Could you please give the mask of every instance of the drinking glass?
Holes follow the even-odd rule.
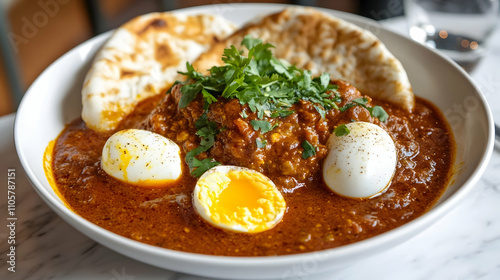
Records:
[[[480,60],[485,54],[488,48],[488,42],[497,24],[498,16],[499,0],[405,0],[405,13],[408,21],[410,37],[414,40],[436,49],[440,51],[452,59],[464,68],[468,72],[472,71]]]

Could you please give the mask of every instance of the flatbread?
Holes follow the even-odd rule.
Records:
[[[410,111],[414,106],[415,100],[411,86],[406,73],[400,62],[391,54],[380,40],[370,32],[355,25],[310,8],[288,8],[281,12],[264,17],[242,28],[225,40],[213,45],[211,49],[199,57],[194,64],[195,69],[205,74],[214,65],[222,65],[221,57],[224,48],[234,45],[239,48],[245,35],[251,35],[274,45],[273,53],[277,58],[284,59],[300,68],[311,70],[313,77],[327,71],[333,79],[341,79],[348,82],[360,90],[363,94],[395,104]]]
[[[164,12],[166,13],[153,13],[137,17],[128,22],[116,30],[98,53],[85,79],[82,91],[82,118],[89,128],[99,131],[107,131],[115,129],[121,120],[132,111],[136,104],[148,97],[161,93],[172,85],[178,75],[177,71],[186,71],[185,65],[187,61],[191,62],[215,43],[225,38],[235,30],[234,25],[220,16],[210,15],[186,15]]]

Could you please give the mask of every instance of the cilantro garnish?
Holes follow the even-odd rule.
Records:
[[[187,84],[183,86],[182,85],[181,91],[182,95],[179,101],[179,108],[185,108],[191,101],[195,99],[198,93],[203,89],[202,85],[197,83],[192,83],[194,84]]]
[[[275,47],[268,43],[264,43],[259,39],[246,36],[241,43],[248,51],[246,55],[233,45],[224,50],[222,58],[224,65],[211,67],[209,74],[205,76],[195,70],[192,64],[186,63],[187,72],[178,72],[188,77],[185,82],[175,82],[182,84],[181,91],[182,95],[179,101],[179,108],[184,108],[201,94],[202,96],[204,113],[196,123],[197,133],[201,140],[200,146],[188,152],[185,157],[193,176],[199,176],[212,167],[220,163],[211,158],[198,159],[195,157],[209,150],[213,145],[219,130],[216,123],[207,120],[207,112],[210,105],[221,97],[228,99],[237,98],[241,105],[247,105],[251,112],[256,114],[257,120],[249,121],[254,129],[262,135],[274,129],[279,123],[272,125],[269,119],[288,116],[294,113],[291,106],[300,100],[311,101],[319,115],[324,119],[328,110],[339,109],[338,104],[342,101],[337,86],[330,83],[330,76],[327,72],[317,77],[313,78],[310,71],[299,69],[285,61],[275,58],[270,50]],[[342,112],[355,105],[366,107],[372,115],[384,122],[387,117],[385,112],[379,105],[369,109],[363,99],[340,108]],[[315,147],[305,140],[302,144],[304,151],[302,157],[306,159],[315,154]],[[262,148],[267,144],[265,140],[257,139],[257,147]],[[244,118],[248,117],[247,111],[241,111],[240,116]]]
[[[270,131],[276,127],[277,125],[278,124],[273,125],[272,126],[270,122],[264,120],[260,121],[261,120],[251,120],[250,123],[253,126],[254,130],[258,131],[260,128],[261,133],[264,134]]]
[[[325,120],[326,115],[326,111],[320,106],[318,105],[314,105],[314,107],[318,113],[319,113],[323,120],[324,118]]]
[[[215,166],[220,165],[220,163],[215,161],[211,158],[206,158],[202,160],[199,160],[195,158],[194,157],[193,166],[195,169],[191,173],[193,176],[198,177],[202,175],[202,174],[210,169]]]
[[[306,159],[316,154],[316,150],[315,147],[306,140],[304,140],[301,145],[304,149],[303,153],[302,154],[302,158],[305,159]]]
[[[209,75],[205,76],[195,70],[190,63],[186,64],[187,72],[178,72],[188,77],[181,88],[182,95],[179,102],[179,108],[184,108],[201,93],[203,98],[203,107],[205,112],[196,124],[197,134],[201,139],[200,146],[186,153],[186,160],[194,176],[199,176],[218,163],[209,157],[199,161],[196,156],[210,149],[213,145],[218,130],[216,124],[207,120],[206,113],[210,104],[217,101],[217,97],[232,98],[238,98],[241,105],[247,105],[252,112],[257,114],[258,119],[250,122],[254,129],[263,135],[275,128],[278,124],[273,125],[263,118],[285,117],[295,112],[289,108],[301,99],[313,102],[318,113],[324,118],[327,110],[332,109],[338,109],[337,103],[341,101],[336,85],[330,84],[330,77],[329,73],[323,73],[320,77],[312,78],[310,71],[301,70],[285,61],[275,58],[270,50],[274,46],[247,35],[242,42],[249,52],[245,57],[242,51],[238,50],[234,45],[224,50],[222,59],[225,65],[218,67],[211,67]],[[257,146],[262,149],[268,143],[257,138]],[[244,110],[240,115],[245,119],[248,115]]]
[[[342,125],[337,126],[334,130],[335,135],[338,137],[347,135],[351,132],[350,131],[345,124],[340,124]]]
[[[206,112],[196,121],[195,126],[198,129],[196,133],[201,139],[200,144],[197,148],[193,149],[186,154],[185,158],[188,165],[191,170],[191,174],[196,177],[201,176],[204,172],[213,167],[221,163],[215,161],[211,158],[206,158],[202,160],[198,160],[195,156],[196,156],[210,149],[213,145],[215,141],[215,136],[219,131],[216,123],[208,120]]]
[[[266,140],[262,140],[259,138],[256,139],[256,144],[258,148],[265,148],[267,144],[267,141]]]
[[[181,89],[183,95],[178,107],[183,108],[196,97],[202,91],[204,103],[211,104],[217,97],[232,98],[238,98],[242,105],[248,105],[251,111],[257,114],[258,119],[268,118],[285,117],[293,113],[289,108],[301,99],[310,101],[316,104],[319,113],[322,109],[326,110],[339,108],[334,104],[340,102],[340,97],[336,91],[338,86],[330,84],[330,74],[324,73],[318,78],[311,78],[311,72],[299,69],[285,61],[275,58],[270,49],[275,47],[268,43],[264,43],[259,39],[246,36],[241,44],[248,49],[248,55],[244,56],[234,45],[224,50],[222,59],[225,65],[211,68],[209,75],[205,76],[195,70],[191,64],[187,63],[187,72],[179,72],[187,76],[188,80]]]
[[[357,98],[353,100],[351,100],[353,101],[338,109],[342,112],[346,111],[347,110],[352,107],[357,106],[361,106],[366,108],[366,104],[368,103],[368,99],[364,97],[360,98]]]
[[[377,105],[371,108],[367,108],[372,116],[378,118],[379,118],[380,121],[384,122],[388,119],[389,115],[387,113],[382,107]]]
[[[368,99],[364,97],[361,98],[357,98],[352,101],[352,102],[347,104],[339,109],[342,113],[343,112],[354,106],[360,106],[368,110],[371,116],[374,117],[379,118],[380,121],[384,122],[388,119],[388,115],[382,107],[377,105],[373,107],[369,107],[365,105],[368,103]]]

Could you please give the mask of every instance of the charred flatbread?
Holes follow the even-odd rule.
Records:
[[[243,38],[247,35],[258,38],[275,46],[273,53],[278,58],[286,60],[300,68],[311,70],[313,77],[327,71],[333,79],[343,79],[358,88],[362,93],[397,105],[408,110],[414,108],[415,98],[406,73],[400,62],[393,56],[379,39],[370,32],[355,25],[310,8],[288,8],[278,13],[263,17],[259,20],[247,25],[224,40],[212,46],[210,50],[200,56],[194,63],[195,69],[203,73],[214,65],[223,65],[221,58],[224,48],[234,45],[238,47]]]
[[[149,14],[137,17],[117,29],[96,56],[90,69],[85,79],[82,91],[82,118],[89,128],[99,131],[107,131],[115,129],[119,123],[141,100],[160,93],[169,88],[177,78],[177,71],[185,71],[185,65],[187,61],[191,62],[215,43],[225,38],[235,30],[234,25],[220,16],[208,15],[186,15],[165,12]]]

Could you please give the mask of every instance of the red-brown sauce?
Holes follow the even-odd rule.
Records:
[[[89,221],[118,234],[142,242],[175,250],[214,255],[243,256],[282,255],[333,248],[366,239],[397,227],[421,215],[435,203],[447,186],[454,155],[454,142],[448,126],[436,107],[422,99],[418,98],[412,114],[393,105],[371,99],[370,105],[381,105],[391,117],[384,123],[370,116],[366,109],[356,106],[342,113],[332,109],[323,120],[310,102],[300,102],[293,106],[295,113],[279,120],[279,126],[264,135],[255,132],[248,123],[257,116],[234,100],[222,100],[211,107],[208,118],[224,128],[217,137],[216,143],[209,152],[200,155],[200,159],[209,156],[222,163],[249,167],[262,172],[273,180],[282,193],[287,204],[287,210],[282,221],[274,229],[256,234],[233,233],[216,228],[203,221],[192,208],[191,195],[197,179],[189,175],[187,164],[180,180],[164,188],[150,189],[126,184],[107,175],[100,166],[101,152],[105,142],[111,133],[98,133],[87,128],[81,119],[73,121],[59,136],[53,150],[53,171],[58,190],[71,209]],[[395,141],[398,152],[398,165],[392,183],[386,192],[372,199],[352,199],[341,197],[328,190],[321,178],[322,161],[327,155],[326,142],[334,127],[354,120],[373,122],[386,129]],[[171,95],[146,100],[122,123],[119,129],[132,127],[147,129],[161,134],[177,142],[185,154],[199,144],[194,123],[202,113],[201,100],[195,100],[186,108],[179,111],[175,89]],[[362,95],[356,89],[344,82],[336,81],[343,99],[341,106]],[[316,155],[305,160],[301,159],[300,143],[306,139],[318,148]],[[259,149],[254,142],[258,136],[268,141],[267,149]],[[240,113],[244,108],[249,113],[247,118],[241,118]]]

